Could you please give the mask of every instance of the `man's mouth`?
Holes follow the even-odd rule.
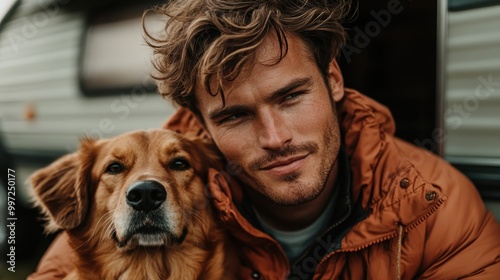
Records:
[[[260,168],[263,171],[269,172],[275,175],[280,176],[287,175],[296,171],[301,168],[305,160],[309,154],[302,155],[292,156],[290,157],[276,160],[268,164],[267,164]]]

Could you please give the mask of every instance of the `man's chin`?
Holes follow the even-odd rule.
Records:
[[[285,183],[292,183],[297,182],[300,175],[300,173],[298,172],[293,172],[295,173],[291,173],[291,174],[279,177],[278,180]]]
[[[293,197],[289,195],[281,197],[271,198],[270,199],[277,205],[285,207],[292,207],[306,204],[310,202],[315,200],[318,196],[318,194],[310,194],[312,195],[304,196],[306,195],[298,196],[293,196]]]
[[[277,189],[271,190],[262,190],[260,194],[275,204],[281,206],[286,206],[291,207],[305,204],[310,202],[314,200],[318,197],[321,192],[323,188],[319,187],[315,188],[307,185],[303,183],[294,180],[291,182],[282,182],[271,184]]]
[[[324,184],[319,184],[313,180],[312,182],[303,178],[308,175],[301,171],[297,171],[283,176],[261,176],[265,174],[252,174],[255,175],[262,175],[260,176],[248,176],[248,173],[238,179],[240,180],[246,188],[248,193],[253,197],[252,200],[257,199],[263,199],[280,206],[295,206],[304,204],[312,201],[317,198],[324,188]]]

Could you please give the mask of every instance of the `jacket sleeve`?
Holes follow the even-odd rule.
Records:
[[[449,197],[436,213],[430,217],[427,223],[424,262],[422,266],[423,270],[419,279],[500,279],[500,224],[486,208],[474,185],[462,175],[457,172],[453,175],[452,183],[442,191]]]
[[[40,261],[37,268],[35,272],[28,276],[27,280],[45,280],[62,279],[73,270],[72,259],[73,258],[72,253],[73,251],[69,244],[67,234],[62,233],[57,236],[53,242],[49,247]]]

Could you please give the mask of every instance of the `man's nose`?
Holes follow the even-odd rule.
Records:
[[[288,126],[284,118],[279,113],[271,112],[261,113],[260,123],[257,129],[257,134],[259,138],[259,143],[261,148],[271,150],[277,150],[281,149],[287,143],[291,141],[293,136],[291,131]]]

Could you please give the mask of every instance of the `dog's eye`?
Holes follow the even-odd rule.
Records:
[[[109,164],[106,169],[106,173],[113,174],[117,174],[122,172],[124,168],[121,164],[114,162],[110,164]]]
[[[191,166],[187,159],[181,158],[176,158],[170,162],[169,167],[170,168],[174,170],[181,171],[189,169]]]

